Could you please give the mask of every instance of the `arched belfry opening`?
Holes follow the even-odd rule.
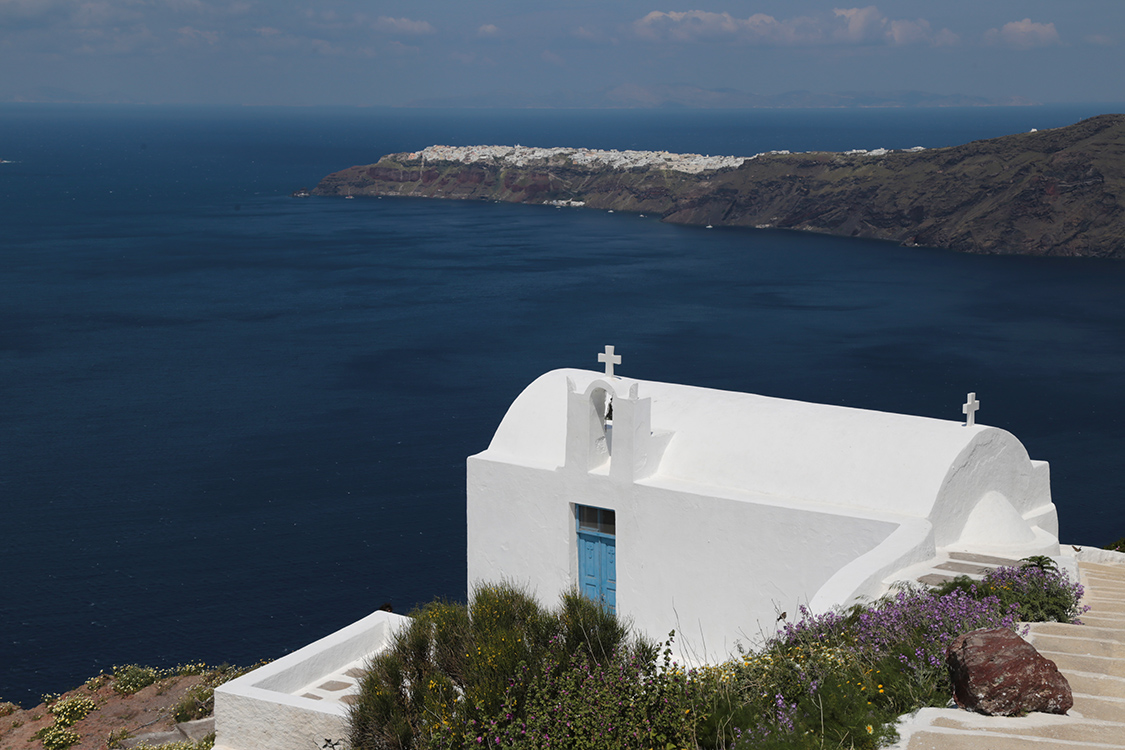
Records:
[[[567,411],[566,469],[570,471],[605,473],[617,481],[629,482],[652,473],[667,440],[661,440],[654,444],[651,429],[651,399],[638,397],[638,383],[614,382],[598,378],[579,393],[573,380],[567,378]]]
[[[598,420],[598,426],[594,433],[594,437],[597,444],[595,448],[596,452],[599,456],[604,455],[607,460],[611,460],[613,451],[613,397],[612,393],[602,388],[595,388],[590,395],[590,401],[592,409]]]

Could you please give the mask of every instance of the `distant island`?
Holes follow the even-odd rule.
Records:
[[[776,151],[744,157],[516,146],[430,147],[419,152],[391,154],[370,165],[357,166],[326,176],[311,193],[320,196],[408,196],[468,200],[488,200],[637,212],[661,217],[664,221],[693,225],[791,229],[988,254],[1125,258],[1125,115],[1102,115],[1066,127],[995,138],[948,148],[794,153]]]

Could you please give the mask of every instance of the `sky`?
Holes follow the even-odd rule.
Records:
[[[772,95],[800,89],[823,93],[911,90],[1001,99],[1015,97],[1046,103],[1125,102],[1125,0],[886,0],[874,6],[807,0],[0,0],[0,101],[58,99],[160,103],[278,105],[401,105],[419,100],[510,93],[592,92],[616,87],[676,84]]]

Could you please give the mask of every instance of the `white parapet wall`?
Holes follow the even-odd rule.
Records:
[[[345,747],[348,734],[348,696],[356,694],[358,680],[355,676],[369,658],[387,647],[396,632],[409,618],[383,611],[378,611],[301,649],[216,688],[215,692],[216,750],[311,750],[315,747],[328,748]]]

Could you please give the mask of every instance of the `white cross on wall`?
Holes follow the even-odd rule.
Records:
[[[614,377],[614,365],[621,364],[622,360],[621,355],[614,355],[614,346],[606,344],[604,353],[598,353],[598,362],[605,363],[605,374],[610,377]]]
[[[966,416],[966,426],[973,426],[975,423],[975,413],[980,407],[979,401],[977,401],[975,392],[970,392],[967,396],[967,400],[963,407],[963,412]]]

